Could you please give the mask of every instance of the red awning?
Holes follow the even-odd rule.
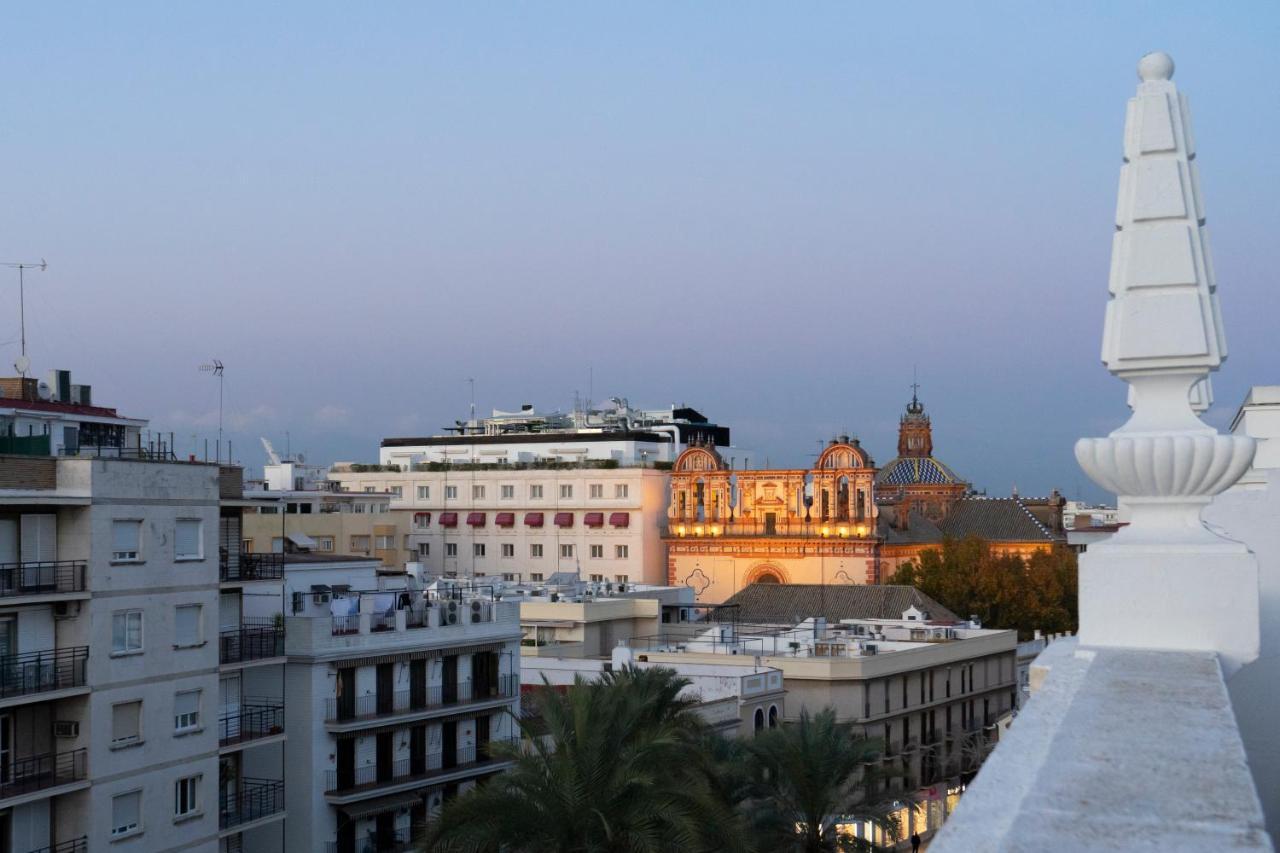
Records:
[[[612,512],[609,517],[609,524],[614,527],[624,528],[629,527],[629,512]]]
[[[596,528],[603,527],[604,523],[604,514],[601,512],[589,512],[584,514],[584,526]]]
[[[444,527],[454,527],[457,525],[458,515],[456,512],[442,512],[440,515],[440,525]]]
[[[486,514],[482,512],[472,512],[468,514],[466,522],[469,526],[477,527],[481,527],[485,526],[486,520]]]
[[[515,514],[512,512],[500,512],[496,514],[495,521],[495,525],[502,527],[512,527],[515,522]]]
[[[543,527],[544,521],[544,514],[541,512],[529,512],[525,514],[524,521],[526,526],[539,528]]]
[[[572,512],[557,512],[554,516],[554,522],[556,526],[563,527],[572,527],[574,522],[574,517]]]
[[[429,526],[431,521],[431,512],[415,512],[413,518],[414,526],[421,527]]]

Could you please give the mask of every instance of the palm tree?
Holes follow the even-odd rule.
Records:
[[[834,709],[828,708],[813,716],[804,710],[796,723],[759,733],[746,747],[755,770],[751,795],[743,804],[759,849],[811,853],[873,849],[870,843],[853,835],[845,826],[856,820],[882,828],[896,838],[897,826],[889,808],[877,792],[882,775],[878,769],[881,747],[878,742],[854,735],[851,724],[837,721]]]
[[[693,710],[694,702],[679,695],[689,682],[664,668],[640,670],[628,667],[590,683],[579,678],[564,694],[543,686],[539,691],[542,727],[519,721],[529,746],[524,750],[498,745],[515,763],[512,771],[495,776],[447,805],[428,838],[428,850],[598,853],[733,850],[745,847],[735,834],[736,816],[709,785],[702,746],[707,730]]]

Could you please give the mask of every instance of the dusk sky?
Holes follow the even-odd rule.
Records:
[[[988,492],[1102,497],[1074,463],[1075,438],[1108,433],[1126,419],[1125,389],[1098,361],[1125,107],[1142,53],[1166,49],[1178,63],[1174,80],[1190,98],[1230,358],[1213,380],[1217,403],[1206,419],[1224,429],[1250,384],[1280,383],[1275,326],[1280,248],[1280,3],[885,3],[173,4],[10,4],[0,65],[5,181],[0,217],[0,261],[49,260],[48,272],[28,274],[26,320],[34,373],[65,367],[103,403],[176,435],[180,454],[216,433],[218,384],[196,366],[216,356],[226,364],[225,418],[237,458],[258,469],[262,434],[320,461],[375,460],[382,436],[430,434],[466,415],[473,376],[477,409],[570,408],[576,390],[651,408],[683,401],[729,427],[756,466],[810,464],[818,441],[840,431],[858,435],[881,464],[895,455],[896,426],[917,364],[939,458]],[[0,269],[0,355],[6,376],[19,351],[17,273]]]

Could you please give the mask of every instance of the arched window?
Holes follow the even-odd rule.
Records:
[[[771,705],[768,714],[768,724],[769,728],[777,728],[778,724],[778,710],[776,705]]]
[[[775,574],[768,571],[760,573],[752,582],[754,583],[775,584],[780,584],[781,582],[780,578]]]
[[[759,733],[764,727],[765,719],[764,710],[757,708],[754,715],[754,730]]]

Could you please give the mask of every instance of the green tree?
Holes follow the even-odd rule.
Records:
[[[748,816],[757,850],[814,853],[873,849],[866,841],[855,837],[845,827],[855,819],[878,826],[896,838],[897,827],[883,798],[877,794],[882,776],[877,769],[881,744],[854,734],[851,724],[837,721],[834,709],[828,708],[811,717],[806,709],[795,723],[759,733],[754,740],[743,744],[753,781],[740,808]]]
[[[713,763],[705,746],[708,733],[689,700],[679,696],[689,682],[668,669],[623,669],[592,683],[579,679],[564,693],[541,687],[538,697],[543,725],[536,730],[522,720],[527,748],[496,747],[515,762],[512,770],[495,776],[447,805],[427,840],[428,850],[511,851],[580,853],[745,850],[739,817],[716,788],[707,770]]]

